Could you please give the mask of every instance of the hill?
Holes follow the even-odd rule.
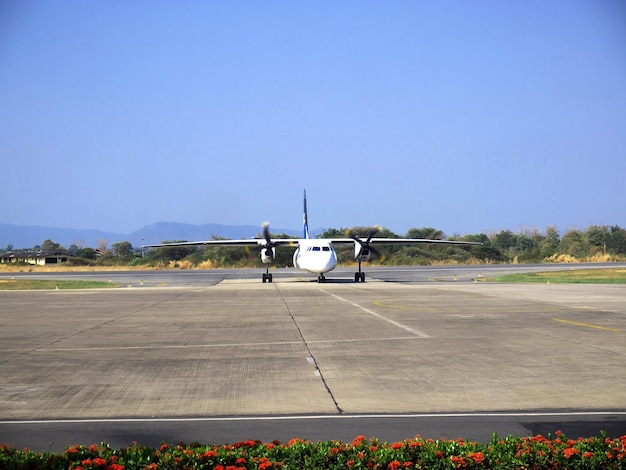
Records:
[[[150,244],[159,243],[165,240],[200,240],[209,239],[213,236],[235,239],[244,238],[253,238],[261,232],[261,227],[252,225],[233,225],[211,224],[198,225],[170,222],[161,222],[152,224],[127,234],[110,232],[94,229],[85,229],[63,228],[40,226],[26,226],[7,224],[0,224],[0,250],[10,245],[15,249],[26,249],[42,244],[44,240],[49,239],[67,248],[74,244],[86,247],[97,247],[99,240],[106,239],[109,247],[113,243],[124,241],[128,241],[135,247],[139,247],[143,244]],[[283,233],[296,236],[300,235],[299,231],[284,229],[272,229],[272,233]]]

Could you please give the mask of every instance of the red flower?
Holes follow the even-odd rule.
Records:
[[[395,450],[402,449],[404,447],[404,443],[400,442],[395,442],[391,444],[391,448]]]
[[[462,457],[455,456],[451,456],[451,461],[455,468],[465,467],[466,465],[465,459]]]
[[[483,452],[473,452],[468,455],[468,457],[472,459],[476,464],[482,464],[484,460],[484,456]]]
[[[402,463],[396,460],[392,460],[388,465],[387,468],[391,470],[397,470],[401,468],[402,467]]]
[[[352,446],[355,447],[359,446],[365,439],[366,438],[362,435],[358,436],[352,441]]]
[[[565,448],[563,452],[566,458],[568,459],[577,454],[580,452],[578,449],[574,448]]]

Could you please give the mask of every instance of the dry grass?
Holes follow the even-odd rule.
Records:
[[[580,262],[589,263],[599,263],[624,262],[624,256],[610,254],[598,253],[589,257],[577,258],[568,254],[555,254],[547,258],[545,258],[545,262],[552,263],[582,263]]]
[[[68,266],[58,265],[54,266],[20,265],[11,263],[7,264],[2,263],[0,266],[0,272],[40,272],[44,273],[51,272],[51,273],[58,272],[87,272],[110,271],[126,271],[155,269],[147,266]]]

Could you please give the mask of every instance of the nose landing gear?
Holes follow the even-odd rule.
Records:
[[[354,278],[356,283],[361,282],[365,282],[365,272],[364,274],[361,270],[361,261],[358,261],[358,272],[356,272]]]

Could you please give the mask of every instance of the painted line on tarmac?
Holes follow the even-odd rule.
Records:
[[[395,326],[403,329],[419,337],[424,338],[429,338],[430,336],[425,333],[407,326],[394,320],[388,318],[380,314],[358,304],[350,301],[337,295],[322,289],[322,291],[335,298],[343,302],[345,302],[355,307],[360,309],[369,314],[378,318]]]
[[[423,413],[401,414],[357,414],[307,415],[259,416],[211,417],[185,417],[163,418],[96,418],[74,419],[64,419],[12,420],[0,420],[0,424],[8,425],[23,424],[69,424],[92,423],[142,423],[175,422],[260,421],[331,419],[393,419],[406,418],[410,419],[425,418],[461,418],[484,417],[517,417],[521,418],[530,417],[565,417],[626,416],[626,411],[583,411],[561,412],[477,412],[455,413]]]
[[[589,324],[578,322],[562,319],[557,318],[553,318],[553,320],[559,322],[589,328],[599,329],[602,330],[614,332],[621,332],[621,330],[613,328],[607,327],[601,327],[603,326]]]
[[[120,346],[98,347],[68,348],[38,348],[34,351],[43,352],[60,352],[83,351],[93,351],[104,350],[108,351],[115,350],[150,350],[173,349],[195,349],[210,348],[231,347],[254,346],[268,346],[291,345],[302,345],[301,341],[284,341],[280,342],[270,342],[248,343],[230,343],[208,344],[186,345],[168,345],[146,346]]]

